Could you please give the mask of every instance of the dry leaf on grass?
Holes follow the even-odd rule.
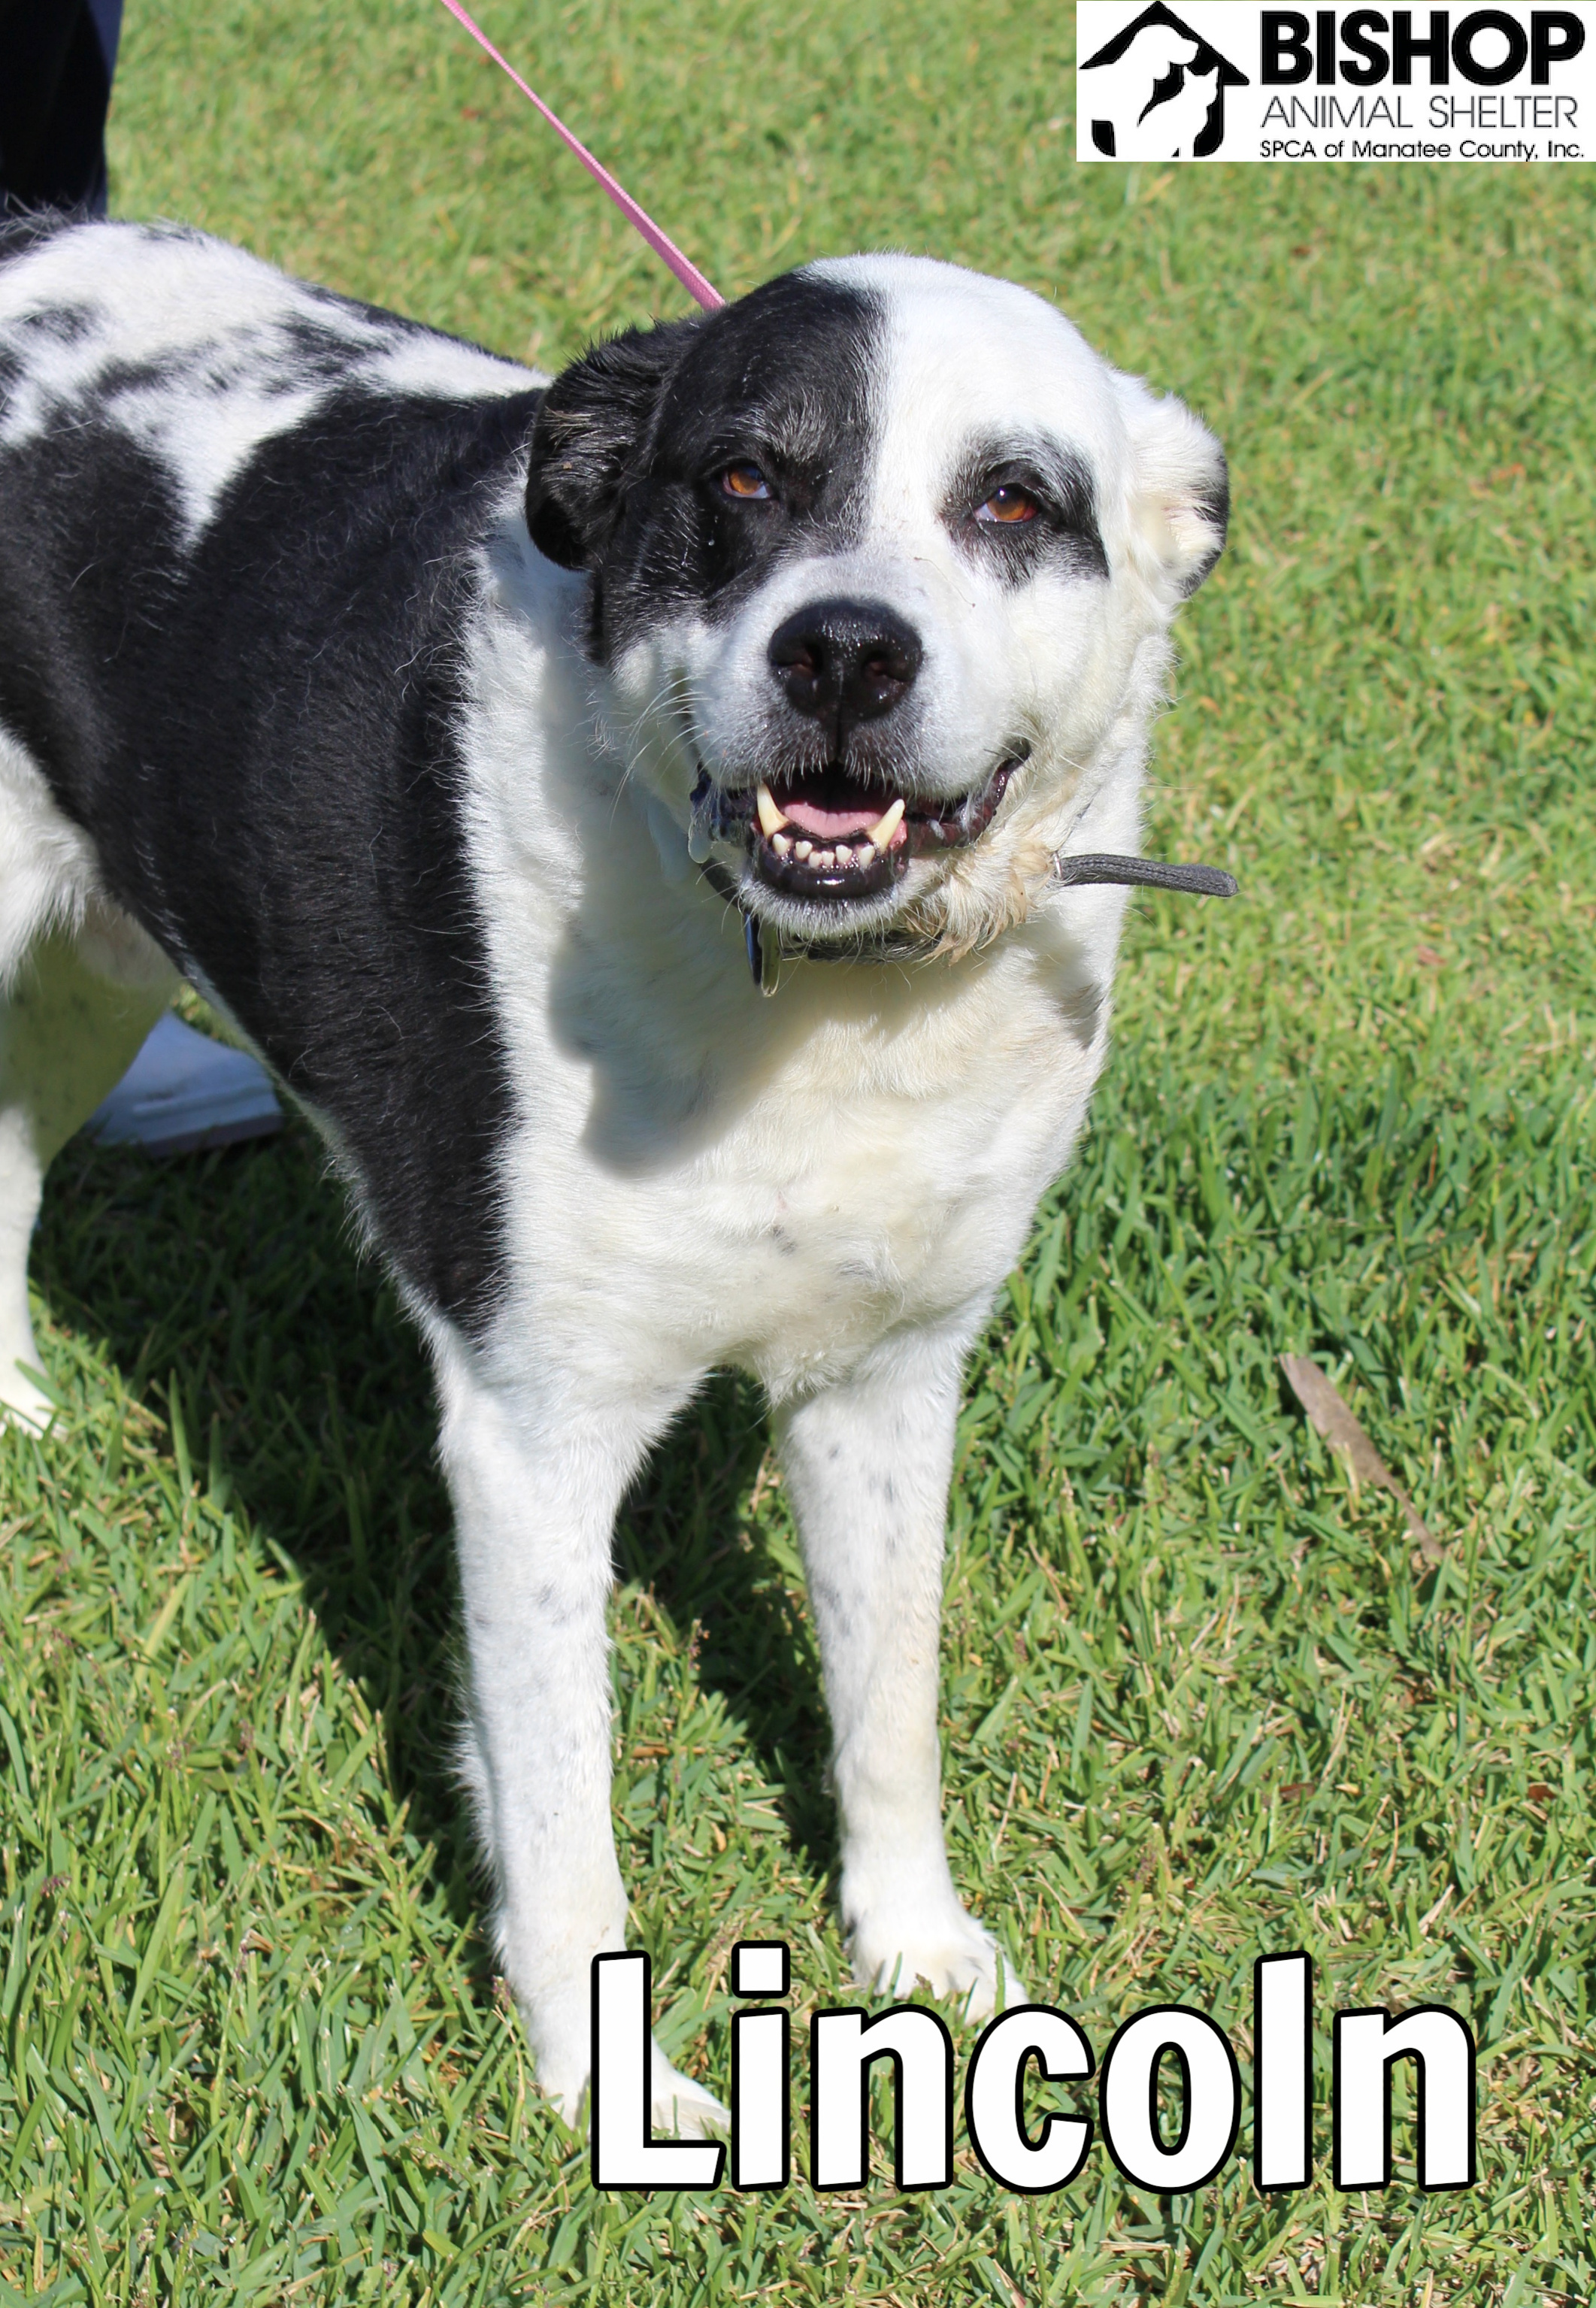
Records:
[[[1398,1500],[1415,1543],[1427,1563],[1438,1563],[1445,1551],[1425,1526],[1410,1496],[1387,1468],[1367,1434],[1329,1377],[1310,1358],[1283,1354],[1279,1361],[1288,1382],[1316,1430],[1343,1459],[1355,1490],[1360,1482],[1385,1489]]]

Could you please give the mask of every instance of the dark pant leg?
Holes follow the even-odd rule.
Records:
[[[0,194],[11,209],[59,208],[103,215],[107,200],[104,128],[120,21],[120,0],[0,0]]]

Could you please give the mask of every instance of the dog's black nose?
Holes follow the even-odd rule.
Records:
[[[828,726],[838,752],[853,725],[887,714],[912,685],[923,656],[921,642],[911,627],[882,603],[834,599],[808,604],[784,621],[771,639],[768,660],[793,709]]]

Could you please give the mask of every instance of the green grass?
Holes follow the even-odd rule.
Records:
[[[884,2166],[859,2198],[594,2197],[582,2149],[542,2108],[480,1934],[480,1889],[449,1770],[455,1597],[422,1358],[296,1126],[272,1147],[160,1166],[74,1147],[55,1174],[34,1262],[45,1356],[71,1415],[46,1441],[0,1440],[0,2297],[107,2302],[1587,2302],[1596,1927],[1589,1694],[1596,1667],[1596,1425],[1592,570],[1596,206],[1590,171],[1074,168],[1066,11],[886,0],[808,15],[723,0],[531,5],[487,26],[729,292],[817,251],[906,245],[1009,273],[1057,297],[1113,357],[1189,396],[1227,439],[1237,491],[1233,548],[1184,620],[1179,702],[1160,729],[1152,846],[1231,865],[1245,892],[1230,908],[1141,900],[1123,969],[1117,1048],[1080,1161],[1048,1207],[970,1378],[953,1515],[944,1668],[953,1870],[1100,2053],[1121,2016],[1160,1999],[1211,2011],[1247,2054],[1253,1956],[1304,1946],[1318,1965],[1319,2179],[1300,2195],[1260,2199],[1242,2156],[1199,2195],[1163,2202],[1122,2184],[1099,2149],[1063,2195],[1029,2204],[992,2186],[962,2142],[950,2192],[899,2198]],[[111,149],[120,208],[195,219],[301,271],[552,365],[599,327],[681,307],[681,296],[440,10],[173,4],[132,12]],[[751,1390],[722,1380],[670,1441],[625,1515],[616,1616],[617,1823],[675,2055],[723,2084],[732,1938],[788,1937],[801,2011],[843,1993],[817,1669],[788,1516]],[[1480,2039],[1480,2184],[1468,2192],[1374,2196],[1332,2192],[1324,2104],[1333,2006],[1432,1999],[1465,2012]],[[1416,1563],[1394,1503],[1350,1490],[1278,1380],[1282,1350],[1326,1364],[1445,1546],[1438,1570]]]

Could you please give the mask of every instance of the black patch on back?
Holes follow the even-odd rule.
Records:
[[[876,300],[861,290],[804,272],[781,277],[707,318],[628,334],[597,348],[550,387],[534,435],[528,519],[535,542],[564,565],[591,571],[591,650],[605,662],[638,633],[690,603],[714,618],[731,615],[785,553],[839,549],[861,534],[874,435],[869,384],[880,369],[884,316]],[[720,487],[720,474],[738,462],[757,465],[772,487],[769,501],[732,500]]]
[[[464,636],[472,613],[472,555],[518,465],[540,394],[455,402],[376,393],[348,384],[296,429],[263,444],[230,485],[192,555],[184,550],[171,474],[123,432],[92,415],[0,457],[0,714],[47,774],[60,804],[93,838],[113,893],[180,963],[201,970],[291,1087],[326,1116],[354,1160],[385,1252],[420,1296],[476,1332],[489,1317],[504,1259],[497,1158],[513,1108],[463,841],[458,729]]]

